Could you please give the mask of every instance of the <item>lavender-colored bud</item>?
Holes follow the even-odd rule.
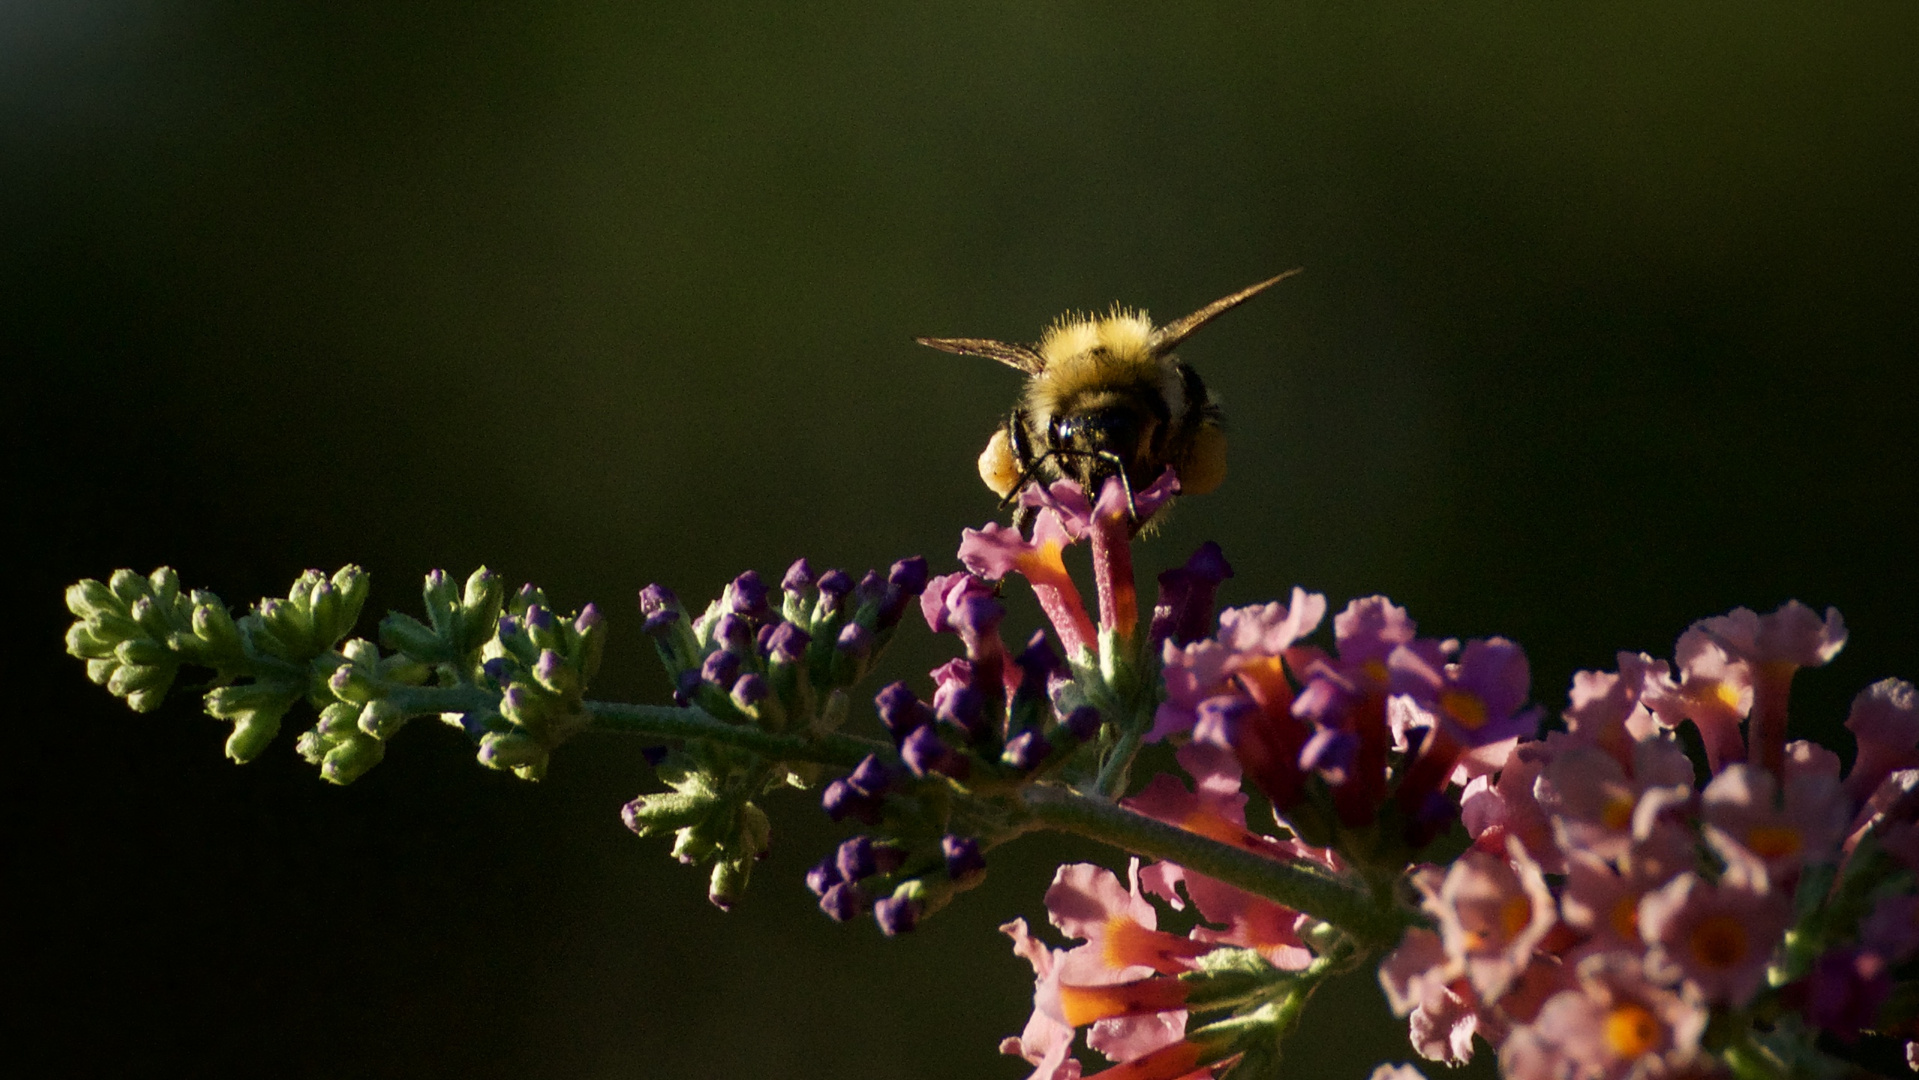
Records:
[[[555,624],[555,619],[551,611],[543,605],[533,604],[526,609],[525,619],[528,626],[543,631],[552,629]]]
[[[1356,735],[1343,729],[1319,728],[1307,741],[1300,751],[1299,767],[1305,771],[1320,771],[1329,782],[1336,785],[1344,782],[1359,745]]]
[[[949,622],[969,645],[997,632],[1006,612],[1004,606],[989,594],[978,593],[967,595],[949,606]]]
[[[778,626],[786,625],[782,622],[773,622],[761,626],[756,635],[755,643],[758,652],[762,657],[770,654],[771,639]]]
[[[663,637],[674,623],[681,618],[681,612],[676,608],[664,608],[646,615],[642,628],[643,632],[652,637]]]
[[[639,591],[639,605],[641,612],[649,617],[665,611],[673,611],[677,613],[681,605],[675,593],[665,586],[655,583],[647,586]]]
[[[524,687],[516,684],[506,688],[502,696],[501,708],[503,714],[510,720],[517,722],[531,707],[533,699]]]
[[[1217,587],[1222,581],[1234,575],[1217,543],[1209,541],[1202,545],[1183,566],[1163,572],[1158,576],[1159,590],[1149,628],[1149,642],[1156,648],[1159,643],[1170,638],[1177,644],[1184,645],[1210,635],[1214,618],[1213,611]]]
[[[868,754],[845,780],[848,784],[869,795],[877,796],[883,794],[892,784],[895,778],[894,771],[875,754]]]
[[[511,682],[513,666],[511,662],[503,657],[495,657],[484,662],[482,666],[484,673],[498,685],[503,687]]]
[[[428,588],[437,590],[446,587],[447,581],[447,573],[442,569],[432,569],[426,576],[426,584]]]
[[[783,663],[796,663],[802,660],[812,637],[795,624],[783,622],[777,625],[766,644],[767,653],[773,661]]]
[[[512,616],[508,615],[499,617],[497,625],[497,634],[500,639],[504,640],[512,638],[520,632],[520,622]]]
[[[836,856],[828,856],[808,870],[805,879],[808,888],[817,896],[824,896],[829,889],[844,880],[838,869]]]
[[[860,580],[853,590],[853,606],[857,609],[883,600],[891,587],[876,571],[869,570]]]
[[[916,556],[894,562],[888,576],[889,583],[896,586],[905,594],[916,597],[925,591],[929,578],[929,570],[927,562],[923,557]]]
[[[695,669],[688,669],[677,674],[675,678],[675,688],[672,697],[675,704],[684,707],[691,704],[702,682],[702,673]]]
[[[889,937],[912,931],[916,926],[920,913],[920,905],[912,899],[894,896],[881,899],[874,904],[874,916],[882,931]]]
[[[836,854],[836,866],[843,880],[857,882],[878,873],[873,841],[870,836],[862,834],[844,841],[838,848]]]
[[[922,777],[932,773],[937,773],[962,780],[970,773],[970,761],[965,756],[954,751],[941,740],[932,726],[922,726],[906,738],[901,748],[902,759],[915,774]]]
[[[1049,742],[1037,731],[1030,730],[1021,733],[1009,741],[1002,756],[1002,760],[1015,769],[1024,772],[1036,768],[1049,757],[1053,749]]]
[[[564,660],[555,650],[543,649],[533,668],[533,676],[543,684],[551,682],[559,676],[564,667]]]
[[[735,706],[746,712],[768,697],[770,692],[763,676],[757,673],[749,672],[740,676],[732,687],[731,698]]]
[[[730,607],[733,612],[751,618],[764,618],[768,612],[767,599],[768,589],[756,571],[749,570],[738,576],[730,585]]]
[[[829,607],[837,606],[838,600],[852,590],[854,582],[850,575],[839,569],[830,569],[818,578],[817,587],[823,597],[832,597]]]
[[[858,916],[865,907],[864,899],[856,886],[845,882],[840,882],[830,886],[821,897],[819,906],[823,912],[836,921],[847,922]]]
[[[1037,631],[1027,645],[1014,659],[1022,673],[1019,694],[1044,696],[1051,676],[1063,668],[1063,663],[1042,631]]]
[[[605,618],[596,604],[588,603],[579,613],[575,619],[574,626],[576,633],[584,634],[603,624]]]
[[[1062,727],[1076,739],[1082,742],[1089,741],[1097,736],[1102,723],[1102,719],[1097,709],[1089,705],[1082,705],[1073,709],[1062,721]]]
[[[794,562],[789,568],[782,579],[781,588],[790,594],[801,594],[813,584],[814,576],[808,561],[802,557]]]
[[[984,697],[973,686],[952,682],[940,686],[934,697],[934,711],[937,718],[955,725],[967,733],[970,738],[976,738],[984,734]]]
[[[941,846],[949,878],[956,882],[962,882],[984,872],[985,868],[984,858],[975,839],[949,834],[942,839]]]
[[[822,808],[829,818],[836,822],[850,816],[870,825],[878,824],[883,814],[884,801],[880,797],[860,791],[844,779],[836,779],[827,785],[822,794]]]
[[[1192,735],[1196,741],[1206,742],[1227,750],[1233,750],[1239,742],[1241,730],[1258,708],[1250,700],[1236,696],[1222,695],[1203,700],[1196,710],[1198,718]]]
[[[742,617],[731,613],[724,613],[714,622],[712,631],[713,639],[722,648],[730,652],[745,655],[754,643],[754,632],[749,622]]]
[[[898,747],[916,730],[931,724],[936,719],[932,711],[911,689],[904,681],[897,681],[886,686],[876,695],[875,704],[879,717]]]
[[[739,656],[731,652],[720,650],[710,653],[705,659],[701,668],[701,675],[703,679],[725,691],[730,691],[739,675],[741,663]]]
[[[838,651],[860,657],[870,650],[873,636],[872,632],[859,623],[849,623],[841,630],[836,639],[835,646]]]
[[[538,587],[529,582],[523,584],[517,593],[518,599],[524,603],[529,605],[538,601],[540,597],[540,591]]]

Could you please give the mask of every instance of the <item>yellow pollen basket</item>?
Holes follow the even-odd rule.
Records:
[[[1663,1040],[1662,1026],[1650,1010],[1637,1002],[1620,1002],[1608,1011],[1604,1020],[1604,1037],[1607,1049],[1621,1059],[1637,1059],[1658,1050]]]
[[[1731,968],[1744,961],[1751,951],[1746,926],[1737,918],[1728,914],[1706,916],[1694,925],[1687,940],[1692,956],[1701,966],[1716,969]]]
[[[1475,695],[1463,691],[1449,690],[1441,693],[1438,702],[1442,711],[1467,731],[1477,731],[1485,725],[1489,719],[1484,702]]]

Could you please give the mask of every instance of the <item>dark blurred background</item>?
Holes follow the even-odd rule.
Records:
[[[0,6],[0,348],[16,607],[7,623],[7,1047],[37,1075],[1017,1078],[993,1043],[1024,1023],[1031,977],[993,927],[1039,906],[1053,864],[1112,852],[1043,839],[997,861],[989,883],[905,941],[819,917],[799,874],[840,835],[799,795],[776,807],[777,846],[742,910],[711,909],[701,876],[620,827],[619,804],[655,783],[636,746],[608,737],[569,744],[538,786],[478,768],[457,732],[421,724],[357,785],[331,789],[282,742],[242,769],[190,695],[136,717],[61,654],[63,584],[164,563],[240,607],[308,568],[361,562],[376,578],[364,633],[388,606],[417,611],[420,575],[486,564],[546,587],[563,611],[596,599],[614,628],[600,697],[665,699],[631,597],[657,579],[699,604],[742,568],[777,574],[797,555],[858,570],[916,552],[949,570],[959,529],[993,516],[972,461],[1018,385],[1010,370],[914,347],[917,333],[1030,339],[1061,310],[1128,302],[1166,319],[1292,265],[1306,273],[1213,326],[1184,349],[1230,409],[1233,474],[1219,495],[1189,502],[1139,560],[1154,571],[1215,537],[1238,568],[1224,602],[1267,601],[1297,582],[1334,598],[1389,592],[1436,635],[1510,634],[1530,649],[1537,699],[1556,712],[1572,672],[1629,647],[1664,654],[1692,618],[1794,598],[1843,609],[1854,643],[1796,688],[1800,730],[1832,736],[1853,692],[1885,674],[1919,675],[1914,355],[1919,354],[1919,15],[1909,3],[1541,5],[783,4],[282,4],[131,2]],[[1299,1076],[1354,1077],[1409,1050],[1364,975],[1315,1002],[1294,1051]],[[925,670],[947,647],[910,628],[892,660],[894,678]]]

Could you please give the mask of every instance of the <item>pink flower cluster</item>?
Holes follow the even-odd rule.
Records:
[[[1617,672],[1581,672],[1573,684],[1565,731],[1513,745],[1497,769],[1468,781],[1461,804],[1473,847],[1448,867],[1419,866],[1411,877],[1437,929],[1412,929],[1381,967],[1381,981],[1422,1056],[1458,1065],[1472,1056],[1475,1035],[1496,1046],[1505,1075],[1520,1078],[1596,1078],[1721,1072],[1701,1040],[1714,1013],[1738,1017],[1771,994],[1769,1017],[1791,1016],[1848,1041],[1874,1026],[1892,985],[1888,971],[1919,948],[1914,872],[1919,870],[1919,703],[1910,684],[1887,679],[1858,696],[1848,722],[1861,747],[1852,772],[1842,780],[1838,756],[1813,744],[1785,740],[1786,697],[1796,669],[1825,664],[1845,642],[1843,622],[1793,602],[1764,617],[1744,609],[1696,623],[1677,642],[1677,665],[1621,652]],[[1700,778],[1676,735],[1685,723],[1697,728],[1711,774]],[[1874,885],[1861,901],[1868,917],[1847,922],[1838,897],[1861,882]],[[1879,851],[1877,868],[1866,865],[1868,836]]]
[[[1064,935],[1084,941],[1071,949],[1053,950],[1032,936],[1023,918],[1004,925],[1017,954],[1031,962],[1036,975],[1035,1009],[1023,1034],[1003,1041],[1002,1052],[1022,1056],[1036,1066],[1030,1080],[1079,1080],[1082,1066],[1070,1056],[1077,1028],[1088,1027],[1087,1046],[1122,1064],[1097,1074],[1098,1080],[1164,1080],[1212,1075],[1212,1066],[1229,1051],[1223,1042],[1187,1037],[1185,1005],[1193,984],[1178,977],[1200,968],[1206,955],[1225,947],[1253,950],[1277,970],[1304,970],[1314,957],[1299,935],[1313,920],[1290,909],[1164,861],[1145,866],[1133,859],[1126,885],[1107,869],[1084,863],[1061,866],[1045,898],[1050,920]],[[1247,829],[1240,771],[1232,755],[1197,741],[1182,748],[1177,759],[1196,782],[1196,790],[1163,773],[1123,805],[1154,818],[1275,859],[1313,862],[1335,872],[1341,864],[1331,852],[1255,833]],[[1181,911],[1191,902],[1203,921],[1184,936],[1161,931],[1151,896]]]

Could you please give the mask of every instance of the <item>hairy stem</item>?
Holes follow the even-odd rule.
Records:
[[[1318,872],[1282,863],[1159,821],[1105,801],[1052,787],[1034,786],[1023,793],[1024,803],[1040,824],[1111,844],[1133,853],[1169,861],[1329,923],[1355,938],[1367,951],[1391,946],[1416,917],[1396,906],[1383,906],[1366,891]]]

